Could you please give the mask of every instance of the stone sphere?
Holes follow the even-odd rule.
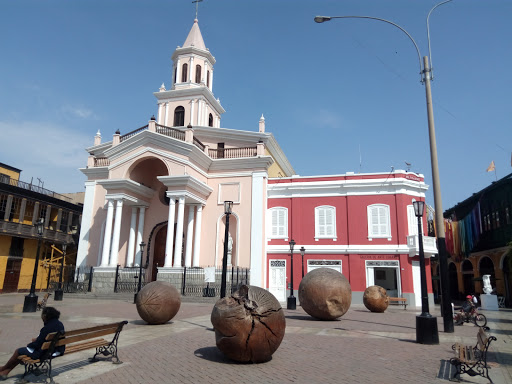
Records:
[[[299,285],[299,299],[301,307],[310,315],[321,320],[333,320],[342,316],[347,312],[351,304],[352,294],[350,284],[344,275],[339,272],[329,268],[317,268],[306,274]]]
[[[249,362],[258,363],[265,362],[271,359],[272,355],[278,348],[284,336],[286,323],[284,313],[278,300],[268,291],[259,287],[243,285],[240,289],[230,296],[217,301],[211,313],[211,322],[214,327],[217,347],[230,359],[240,362]]]
[[[136,302],[136,308],[141,318],[148,323],[154,325],[166,323],[174,317],[180,309],[181,301],[181,297],[179,291],[170,283],[159,281],[154,281],[144,286],[137,295]]]
[[[385,289],[380,286],[375,285],[367,288],[364,293],[363,298],[363,302],[366,308],[372,312],[376,312],[380,313],[384,312],[387,308],[389,304],[389,298]]]

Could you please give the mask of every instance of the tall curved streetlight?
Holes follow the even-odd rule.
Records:
[[[419,48],[413,38],[407,31],[397,24],[388,20],[380,18],[368,16],[315,16],[314,21],[318,23],[322,23],[334,19],[344,19],[348,18],[365,19],[380,21],[391,25],[399,29],[406,34],[415,46],[418,56],[421,78],[421,82],[425,84],[428,122],[432,176],[433,191],[435,210],[435,218],[440,271],[441,289],[441,305],[444,327],[444,332],[450,333],[454,333],[454,327],[449,292],[447,258],[441,194],[437,151],[431,91],[430,82],[433,78],[428,56],[424,56],[422,61]],[[427,32],[429,51],[430,56],[430,42],[429,19],[430,15],[434,9],[453,0],[446,0],[435,5],[429,12],[427,18]]]

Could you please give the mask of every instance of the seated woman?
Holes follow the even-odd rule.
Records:
[[[25,354],[33,359],[38,359],[42,353],[41,348],[48,334],[56,332],[64,332],[64,325],[59,321],[60,313],[59,311],[52,307],[45,307],[42,311],[41,317],[44,324],[44,326],[40,331],[38,337],[34,339],[25,347],[20,348],[15,351],[9,360],[5,365],[0,367],[0,381],[7,379],[7,376],[19,363],[18,357]],[[64,353],[65,346],[61,346],[56,348],[53,356],[57,356]]]

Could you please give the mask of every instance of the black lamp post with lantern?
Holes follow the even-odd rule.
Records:
[[[225,233],[224,246],[222,263],[222,267],[221,288],[220,297],[223,298],[226,296],[227,270],[227,256],[228,252],[229,232],[229,219],[231,212],[232,214],[233,201],[224,201],[224,210],[226,217]]]
[[[37,308],[38,297],[35,293],[35,289],[39,264],[40,249],[44,227],[44,221],[41,217],[35,224],[36,229],[38,236],[38,242],[34,267],[30,292],[29,294],[25,296],[23,310],[23,312],[36,312]]]
[[[432,345],[435,344],[439,344],[437,321],[436,317],[431,316],[429,312],[428,296],[426,276],[425,265],[425,260],[423,243],[422,222],[422,218],[424,211],[425,201],[414,201],[413,204],[418,223],[418,239],[419,247],[420,269],[421,288],[422,308],[422,313],[416,317],[416,335],[417,343]]]
[[[304,276],[304,262],[305,248],[302,246],[300,249],[302,261],[302,279]]]
[[[142,241],[140,244],[140,249],[141,255],[139,264],[139,268],[138,285],[137,291],[134,296],[134,303],[136,303],[137,296],[141,289],[142,268],[143,260],[143,254],[144,248],[146,244]]]
[[[54,294],[54,300],[57,301],[62,301],[63,297],[62,281],[63,277],[63,270],[66,253],[67,245],[65,242],[63,245],[62,243],[62,251],[63,251],[61,263],[60,268],[59,280],[58,287],[55,291]]]
[[[290,295],[287,299],[287,309],[290,309],[295,310],[296,308],[296,299],[293,293],[294,286],[293,279],[294,276],[293,271],[293,252],[295,244],[296,244],[294,240],[293,239],[289,242],[290,250],[291,270]]]

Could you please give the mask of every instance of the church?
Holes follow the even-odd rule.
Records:
[[[417,220],[412,209],[412,200],[424,200],[427,188],[423,175],[401,170],[388,172],[323,176],[298,176],[273,135],[266,131],[263,114],[253,131],[222,128],[223,107],[213,91],[215,58],[205,44],[196,18],[185,42],[173,52],[171,82],[154,93],[158,105],[156,115],[144,126],[127,133],[116,132],[106,141],[97,133],[88,153],[87,167],[80,169],[87,177],[76,267],[91,266],[94,270],[93,288],[99,290],[112,289],[97,283],[113,278],[118,268],[145,265],[144,281],[175,281],[171,278],[187,268],[221,267],[227,238],[228,268],[242,267],[250,271],[250,284],[268,289],[281,301],[285,301],[289,290],[296,295],[301,278],[309,270],[324,266],[340,271],[349,279],[353,292],[353,302],[362,302],[362,295],[367,286],[377,284],[385,287],[392,296],[406,297],[411,304],[420,306]],[[437,253],[435,239],[424,237],[427,273],[430,277],[429,257]],[[226,215],[224,205],[228,201],[233,203],[226,237]]]

